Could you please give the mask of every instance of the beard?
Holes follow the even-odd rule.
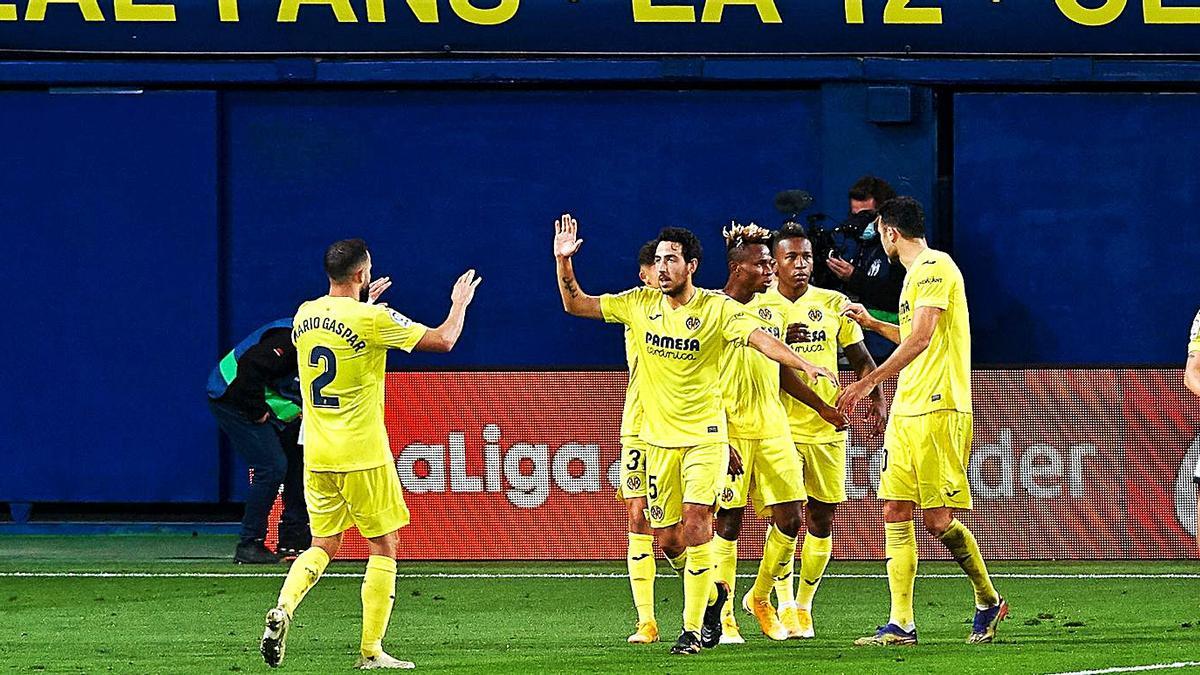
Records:
[[[369,284],[365,284],[360,290],[359,297],[360,302],[365,303],[369,301],[369,297],[370,289]]]

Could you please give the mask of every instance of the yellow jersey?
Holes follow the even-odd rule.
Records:
[[[749,345],[743,337],[727,344],[721,357],[721,383],[729,436],[742,439],[755,440],[786,436],[788,432],[787,414],[780,396],[780,365]],[[764,329],[779,340],[783,339],[786,322],[786,308],[773,301],[772,297],[765,293],[755,295],[744,305],[731,299],[735,304],[764,322]]]
[[[297,347],[305,432],[304,458],[307,471],[349,472],[374,468],[393,462],[384,419],[384,382],[387,349],[395,348],[412,351],[428,328],[389,308],[363,303],[354,298],[326,296],[301,304],[293,320],[292,341]]]
[[[1198,312],[1194,320],[1190,330],[1190,340],[1188,348],[1188,355],[1200,353],[1200,312]]]
[[[838,349],[864,341],[861,326],[841,314],[842,307],[848,302],[848,298],[840,293],[810,285],[802,296],[794,302],[784,297],[775,286],[767,291],[776,304],[786,309],[785,331],[787,325],[799,323],[808,329],[809,340],[788,345],[800,356],[817,366],[838,372]],[[830,443],[842,440],[848,432],[839,432],[811,408],[785,393],[780,392],[787,411],[792,437],[795,442],[810,444]],[[836,402],[838,387],[823,377],[807,383],[821,399],[832,405]]]
[[[619,294],[607,294],[600,297],[601,311],[606,322],[624,324],[629,328],[636,351],[638,367],[638,391],[643,410],[643,419],[639,437],[647,443],[661,447],[675,448],[727,442],[728,438],[720,384],[720,358],[726,343],[745,338],[764,325],[723,294],[700,288],[686,304],[676,308],[671,307],[666,295],[657,289],[638,287]]]
[[[901,371],[898,378],[892,414],[902,416],[916,416],[940,410],[955,410],[966,413],[972,413],[969,317],[962,274],[949,255],[941,251],[926,249],[919,254],[907,272],[901,292],[899,309],[900,333],[902,341],[911,334],[914,312],[921,307],[933,307],[943,310],[927,349]]]
[[[643,413],[638,391],[638,367],[637,347],[633,339],[631,329],[627,326],[624,332],[624,340],[628,371],[628,380],[621,421],[620,436],[625,437],[638,436],[641,430]]]

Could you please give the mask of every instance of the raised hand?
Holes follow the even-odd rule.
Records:
[[[368,291],[368,297],[367,304],[375,304],[378,299],[392,284],[390,277],[385,276],[374,280],[369,284]]]
[[[577,238],[578,223],[568,212],[559,219],[555,221],[555,235],[553,244],[554,254],[557,258],[570,258],[580,250],[583,240]]]
[[[453,304],[466,306],[471,302],[474,296],[475,290],[482,280],[482,277],[476,277],[474,269],[469,269],[456,281],[452,289],[451,298]]]

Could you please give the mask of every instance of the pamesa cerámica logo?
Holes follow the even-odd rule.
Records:
[[[1193,441],[1190,447],[1184,456],[1178,470],[1175,486],[1175,503],[1177,519],[1181,527],[1194,536],[1197,529],[1197,504],[1196,487],[1193,483],[1198,460],[1200,460],[1200,434]]]

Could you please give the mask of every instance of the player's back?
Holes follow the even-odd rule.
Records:
[[[292,338],[297,350],[305,426],[305,460],[308,470],[347,472],[373,468],[392,462],[392,457],[384,421],[384,380],[388,347],[398,347],[411,351],[426,329],[385,307],[366,304],[350,297],[324,296],[301,305],[294,318]]]
[[[947,253],[927,248],[917,257],[905,278],[899,311],[901,336],[904,340],[912,331],[912,321],[917,309],[924,306],[936,308],[942,312],[927,348],[899,373],[893,409],[894,414],[908,416],[949,409],[967,413],[972,412],[969,316],[963,278],[960,270]]]

